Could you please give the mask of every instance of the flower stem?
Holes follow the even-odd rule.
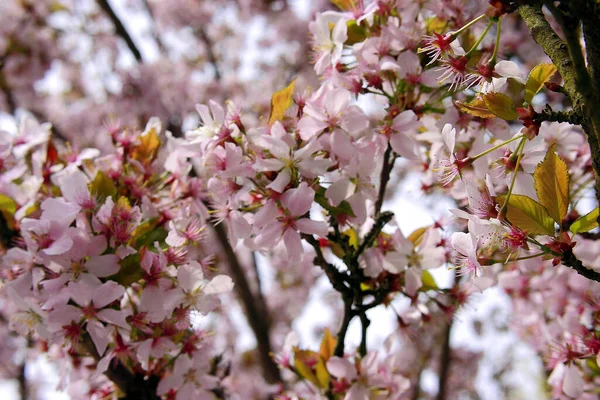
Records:
[[[491,148],[486,150],[479,154],[475,156],[471,157],[473,162],[474,161],[498,149],[512,142],[523,138],[525,136],[523,135],[518,135]]]
[[[496,40],[493,52],[493,54],[490,60],[490,65],[492,66],[496,64],[496,60],[499,47],[500,43],[501,29],[501,19],[498,20],[497,29]]]
[[[524,135],[520,141],[516,150],[518,155],[517,160],[515,166],[514,172],[507,196],[503,205],[500,211],[500,215],[505,215],[511,195],[513,190],[523,154],[525,143],[527,139]]]
[[[465,57],[469,57],[477,48],[481,43],[491,28],[491,27],[494,23],[493,19],[488,24],[484,31],[473,46],[472,47],[465,55]]]
[[[486,15],[482,14],[465,25],[456,31],[451,33],[451,37],[454,39],[461,33],[473,25],[486,17]]]

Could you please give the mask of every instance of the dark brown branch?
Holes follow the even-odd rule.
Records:
[[[534,116],[534,120],[538,122],[548,121],[549,122],[569,123],[575,125],[582,125],[583,121],[583,116],[578,112],[574,110],[566,111],[555,111],[547,104],[545,109],[540,113],[536,113]]]
[[[108,370],[104,373],[124,395],[121,399],[130,400],[160,400],[156,393],[157,388],[159,381],[159,377],[152,375],[147,377],[141,374],[133,373],[118,361],[110,364]],[[95,346],[89,337],[84,337],[80,343],[85,354],[92,356],[97,362],[101,358],[97,352]]]
[[[149,16],[152,21],[151,33],[161,53],[164,54],[166,53],[166,47],[161,39],[157,25],[155,16],[151,6],[147,0],[141,0]]]
[[[351,321],[354,316],[354,312],[352,310],[352,298],[348,296],[343,296],[344,304],[344,310],[342,324],[338,332],[337,337],[337,343],[334,351],[334,355],[338,357],[344,357],[345,339],[349,325]]]
[[[388,212],[378,213],[373,226],[369,232],[365,237],[356,252],[356,258],[362,254],[365,250],[373,244],[377,237],[381,232],[384,226],[393,218],[394,214],[392,212],[386,211]]]
[[[594,87],[597,83],[590,84],[588,72],[582,59],[582,52],[579,41],[578,33],[579,22],[570,19],[567,26],[565,26],[567,43],[563,42],[547,21],[540,6],[522,5],[517,9],[528,27],[533,38],[542,48],[556,66],[564,81],[564,90],[568,95],[575,111],[585,117],[581,125],[586,133],[592,156],[592,164],[595,174],[596,199],[600,204],[600,119],[598,94],[594,93]],[[561,19],[565,15],[559,15]]]
[[[389,180],[391,171],[395,162],[395,157],[390,160],[392,154],[392,150],[391,145],[388,144],[388,146],[385,152],[383,162],[381,174],[380,179],[380,183],[379,188],[378,197],[375,204],[375,215],[379,214],[384,200],[387,184]]]
[[[583,264],[574,254],[571,249],[563,252],[561,258],[562,264],[571,268],[575,270],[579,274],[587,278],[588,279],[600,282],[600,273],[583,265]]]
[[[21,400],[29,400],[28,386],[26,376],[26,364],[28,364],[24,361],[22,365],[20,366],[19,371],[18,381],[19,387],[19,393]]]
[[[440,360],[440,369],[438,379],[439,385],[439,389],[435,400],[446,400],[447,396],[447,383],[449,375],[451,363],[451,352],[450,339],[452,327],[453,320],[450,320],[448,323],[444,332],[443,344],[442,346]]]
[[[306,240],[313,248],[315,250],[316,256],[313,262],[316,265],[322,268],[325,273],[328,277],[334,289],[343,295],[352,293],[351,289],[345,285],[348,276],[340,272],[336,267],[329,263],[327,261],[324,257],[318,241],[314,239],[311,235],[302,234],[302,238]]]
[[[197,36],[201,38],[201,39],[205,44],[207,55],[208,61],[213,67],[215,74],[215,80],[220,83],[222,76],[218,64],[217,59],[213,47],[214,45],[203,28],[197,28],[195,31]]]
[[[255,279],[257,287],[257,293],[259,293],[262,297],[262,284],[261,279],[259,274],[258,265],[257,253],[252,251],[251,255],[252,259],[252,267],[255,274]]]
[[[265,379],[271,383],[281,382],[280,372],[277,366],[271,358],[272,350],[270,339],[270,321],[267,308],[261,293],[253,294],[247,281],[245,272],[228,240],[227,234],[224,229],[223,224],[219,224],[213,226],[225,254],[233,280],[235,284],[234,288],[240,297],[246,312],[246,317],[255,335],[257,342],[259,356]]]
[[[117,35],[121,37],[125,42],[137,61],[138,63],[143,63],[143,59],[141,53],[123,24],[112,8],[108,0],[98,0],[98,4],[107,15],[112,22],[116,31]]]
[[[359,352],[362,357],[364,357],[367,353],[367,331],[370,324],[370,321],[366,314],[366,312],[363,312],[359,314],[359,315],[361,323],[361,340],[359,348]]]
[[[8,108],[9,114],[14,115],[15,114],[17,107],[12,91],[5,76],[2,72],[3,63],[0,60],[0,88],[5,98],[5,102]]]

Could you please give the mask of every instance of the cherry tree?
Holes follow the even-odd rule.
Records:
[[[317,4],[307,22],[286,1],[96,1],[8,1],[2,4],[0,84],[5,114],[16,121],[13,130],[0,131],[0,214],[2,269],[0,329],[7,338],[0,347],[8,360],[48,358],[58,367],[61,389],[74,399],[426,399],[479,398],[474,382],[484,354],[450,343],[457,315],[483,291],[500,288],[511,301],[510,329],[543,360],[549,398],[595,399],[600,371],[600,319],[598,237],[600,186],[600,30],[600,6],[595,1],[334,0]],[[431,224],[409,232],[401,228],[411,216],[393,200],[405,195],[415,180],[422,199],[453,205]],[[320,347],[299,341],[299,321],[317,284],[327,280],[321,305],[335,316],[318,331]],[[379,347],[370,345],[377,309],[393,315],[395,324]],[[26,361],[14,362],[1,373],[19,379],[23,399],[35,395],[35,387],[27,382]],[[255,338],[255,350],[239,352],[240,309]],[[424,388],[427,373],[436,376],[437,391]],[[353,325],[361,338],[356,347],[348,342]],[[257,55],[271,60],[246,66]],[[253,26],[258,33],[254,41],[248,39]],[[452,276],[445,283],[440,270]],[[507,387],[502,395],[515,398]]]

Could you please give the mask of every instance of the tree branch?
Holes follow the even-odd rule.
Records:
[[[359,348],[359,352],[362,357],[364,357],[367,353],[367,331],[370,324],[370,321],[366,314],[366,311],[359,314],[360,319],[361,323],[361,340]]]
[[[281,382],[281,378],[279,370],[277,366],[271,358],[272,350],[270,339],[270,321],[267,308],[261,293],[253,294],[248,283],[244,270],[228,240],[227,234],[224,229],[223,224],[213,225],[215,232],[224,251],[227,262],[235,284],[234,288],[240,297],[246,312],[246,317],[255,335],[257,341],[259,356],[265,379],[271,383]]]
[[[388,146],[385,152],[383,162],[380,180],[380,184],[379,188],[378,197],[375,204],[375,215],[378,215],[381,209],[385,196],[386,187],[389,180],[391,171],[395,162],[395,156],[391,161],[392,150],[391,146],[388,142]]]
[[[131,373],[129,369],[122,365],[119,360],[115,363],[111,362],[108,369],[104,374],[107,378],[111,380],[115,385],[124,395],[121,399],[130,400],[160,400],[156,393],[157,388],[159,381],[159,377],[152,375],[148,377],[137,373]],[[92,357],[98,362],[101,358],[88,335],[81,340],[80,345],[84,352]]]
[[[5,76],[2,71],[3,61],[0,61],[0,88],[4,94],[5,100],[8,110],[11,115],[14,115],[17,107],[12,91]]]
[[[107,15],[113,23],[117,35],[121,37],[126,43],[128,47],[134,56],[138,63],[143,63],[143,59],[141,53],[135,44],[133,40],[123,24],[110,5],[108,0],[97,0],[99,5],[102,9]]]
[[[142,0],[142,4],[143,4],[149,16],[152,21],[151,33],[161,53],[166,54],[166,48],[163,42],[160,37],[159,31],[158,30],[155,16],[153,11],[148,1],[149,0]]]
[[[205,43],[208,61],[212,65],[215,72],[215,81],[220,82],[222,77],[217,61],[216,55],[215,55],[212,42],[203,28],[196,28],[195,31],[197,36],[201,38],[201,40]]]
[[[374,225],[369,232],[365,237],[357,250],[355,254],[356,260],[367,248],[371,246],[381,232],[383,228],[394,216],[393,212],[386,211],[388,212],[378,213]]]
[[[552,122],[569,123],[573,125],[582,125],[583,121],[583,117],[580,112],[575,110],[565,111],[555,111],[547,104],[544,110],[540,113],[535,113],[533,119],[537,122],[541,122],[545,121]]]
[[[577,273],[587,278],[588,279],[600,282],[600,273],[583,265],[583,263],[576,257],[571,248],[563,253],[561,258],[562,264],[569,267],[574,269]]]
[[[594,171],[595,179],[596,199],[600,205],[600,115],[598,111],[600,108],[597,104],[597,95],[593,94],[593,89],[588,80],[589,76],[587,71],[582,63],[581,50],[579,39],[575,37],[573,32],[566,32],[567,38],[567,44],[563,42],[547,21],[540,6],[520,5],[518,11],[528,27],[533,38],[551,59],[560,73],[564,81],[564,88],[572,103],[574,111],[584,116],[581,126],[586,133],[592,157],[592,164]],[[566,30],[573,30],[572,21]]]
[[[447,383],[449,375],[451,363],[451,354],[450,339],[453,322],[452,318],[448,323],[445,330],[444,335],[441,355],[440,358],[440,368],[438,381],[439,383],[438,387],[439,387],[437,395],[435,400],[446,400],[447,394]]]
[[[318,241],[314,239],[311,235],[302,234],[302,236],[313,248],[315,250],[316,256],[313,262],[316,265],[320,266],[328,277],[332,285],[336,291],[340,292],[343,296],[352,293],[351,288],[347,287],[345,283],[347,276],[337,270],[332,264],[328,263],[323,254]]]
[[[344,355],[345,339],[349,325],[351,321],[354,316],[354,312],[352,310],[352,298],[346,295],[343,296],[344,304],[344,311],[342,323],[337,335],[337,343],[334,351],[334,355],[338,357],[343,357]]]

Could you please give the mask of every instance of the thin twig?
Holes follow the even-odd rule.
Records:
[[[386,189],[390,176],[391,171],[395,162],[395,157],[390,160],[392,153],[392,149],[389,143],[384,155],[379,188],[378,197],[375,204],[375,215],[378,215],[381,209],[385,196]]]
[[[147,0],[142,0],[142,3],[146,9],[146,10],[152,21],[151,34],[156,42],[159,49],[162,54],[166,54],[166,47],[163,42],[160,36],[155,16],[151,6]]]
[[[117,35],[121,37],[126,43],[128,47],[134,56],[138,63],[143,63],[143,59],[140,51],[134,42],[132,38],[122,22],[112,8],[108,0],[98,0],[98,4],[107,15],[112,22],[116,31]]]
[[[213,67],[215,74],[215,81],[220,82],[222,77],[221,73],[213,47],[214,45],[206,32],[203,28],[196,28],[195,31],[196,35],[201,38],[201,39],[205,44],[207,56],[209,62]]]
[[[256,337],[261,366],[266,380],[271,383],[280,382],[281,378],[279,369],[271,358],[272,350],[270,339],[270,321],[267,308],[261,293],[253,294],[248,283],[245,272],[228,240],[227,234],[222,224],[212,226],[213,227],[225,254],[226,259],[235,284],[234,288],[240,297],[246,312],[246,317]]]
[[[367,353],[367,331],[370,324],[370,321],[366,314],[366,312],[363,312],[359,314],[359,315],[361,323],[361,340],[359,348],[359,352],[363,358]]]

